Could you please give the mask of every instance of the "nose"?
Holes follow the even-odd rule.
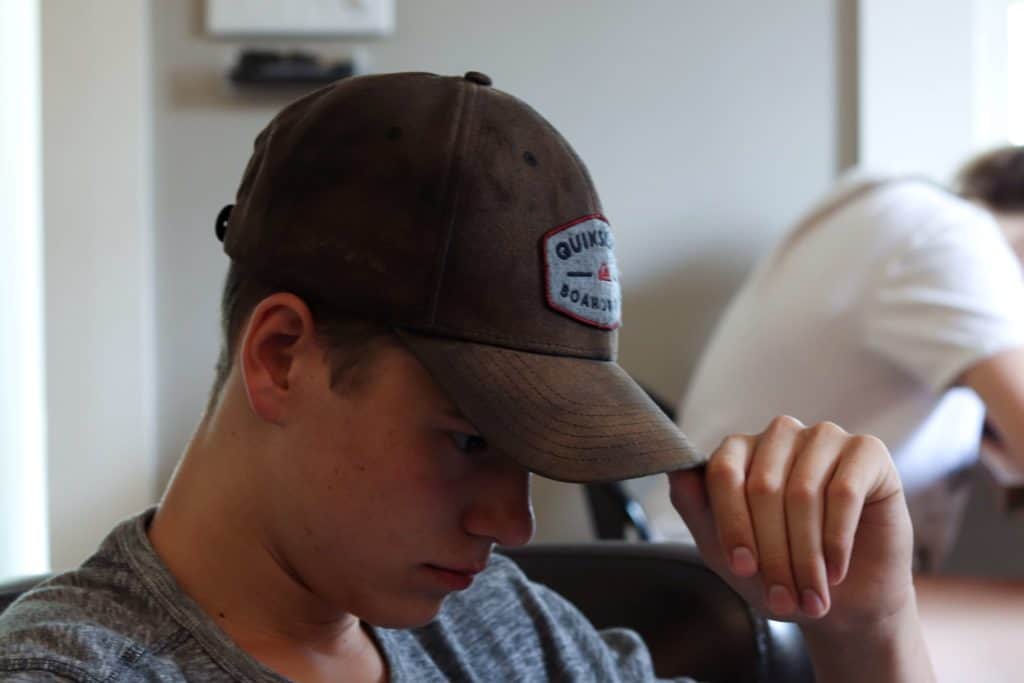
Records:
[[[486,537],[501,545],[508,546],[523,546],[532,538],[534,531],[534,519],[530,493],[530,474],[526,469],[511,461],[506,461],[481,472],[472,499],[464,512],[463,525],[467,533],[476,536]]]

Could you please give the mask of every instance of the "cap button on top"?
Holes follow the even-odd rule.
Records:
[[[484,86],[488,86],[492,85],[492,79],[485,74],[475,71],[470,71],[464,74],[464,79],[473,83]]]

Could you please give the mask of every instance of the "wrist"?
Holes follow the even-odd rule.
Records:
[[[867,638],[884,641],[899,633],[903,624],[917,619],[918,613],[915,587],[910,584],[901,599],[894,599],[888,603],[888,610],[880,614],[868,615],[861,614],[847,615],[839,615],[831,613],[818,620],[804,622],[801,626],[805,639],[813,639],[823,641],[839,640],[854,637],[862,639]]]
[[[905,601],[891,612],[874,619],[842,622],[828,621],[827,617],[819,622],[803,624],[802,628],[818,681],[833,683],[868,680],[891,683],[934,681],[934,675],[924,642],[914,593],[911,589]]]

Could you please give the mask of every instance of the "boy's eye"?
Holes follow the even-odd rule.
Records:
[[[487,442],[482,437],[478,435],[456,432],[452,432],[451,435],[456,447],[461,451],[465,453],[476,453],[487,449]]]

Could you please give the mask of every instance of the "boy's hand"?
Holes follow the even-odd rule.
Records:
[[[759,436],[731,436],[715,451],[705,469],[674,472],[669,475],[673,503],[691,531],[706,562],[755,607],[772,617],[801,623],[805,630],[840,633],[873,628],[914,601],[911,571],[912,532],[901,483],[885,445],[873,437],[851,435],[829,422],[807,428],[795,418],[779,417]]]

